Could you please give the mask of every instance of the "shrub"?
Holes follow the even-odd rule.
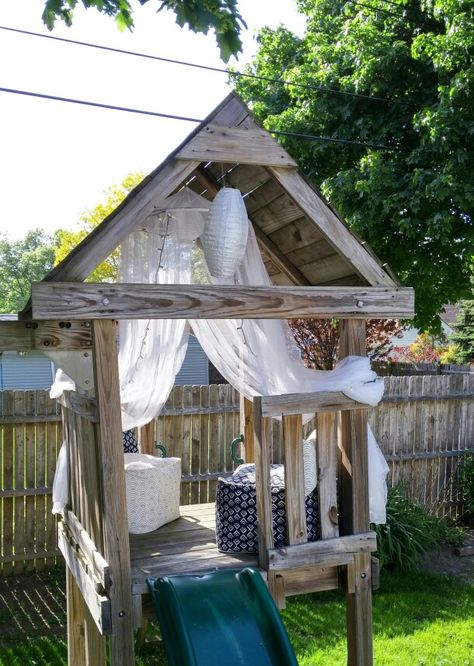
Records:
[[[387,505],[387,524],[373,526],[377,536],[377,556],[382,567],[404,571],[413,570],[416,566],[422,554],[439,546],[445,542],[455,545],[462,543],[464,539],[462,530],[448,526],[446,522],[435,516],[429,515],[425,509],[415,504],[407,498],[401,486],[396,486],[389,489]]]

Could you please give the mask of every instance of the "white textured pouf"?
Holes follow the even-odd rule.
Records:
[[[180,484],[181,480],[181,458],[159,458],[151,455],[134,453],[125,453],[125,474],[129,532],[135,534],[150,532],[179,517]]]

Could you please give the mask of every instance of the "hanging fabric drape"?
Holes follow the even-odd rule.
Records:
[[[368,405],[376,405],[383,394],[383,384],[371,369],[369,359],[362,357],[346,357],[331,371],[316,371],[304,367],[287,321],[263,319],[259,320],[194,320],[190,323],[199,342],[212,363],[228,381],[249,399],[256,395],[267,395],[321,391],[341,391],[352,398]],[[211,278],[200,253],[193,242],[203,231],[205,217],[211,202],[185,189],[167,200],[167,209],[154,212],[122,245],[120,281],[147,284],[229,283],[229,278]],[[122,430],[142,426],[159,414],[173,386],[186,352],[189,328],[186,320],[150,320],[121,320],[119,327],[119,370],[122,410]],[[231,282],[237,285],[272,286],[262,259],[252,226],[249,222],[245,255]],[[375,465],[371,478],[379,480],[376,491],[372,480],[371,498],[383,496],[382,481],[385,477],[378,452],[370,456]],[[383,522],[380,501],[376,522]],[[374,451],[374,441],[370,440],[370,448]]]
[[[185,320],[123,320],[119,322],[119,374],[121,390],[122,426],[123,430],[146,424],[160,411],[173,385],[175,377],[181,366],[187,348],[188,330]],[[191,243],[180,242],[173,236],[170,217],[166,214],[160,215],[141,229],[131,234],[122,246],[122,282],[169,284],[189,283],[191,275]]]
[[[349,397],[369,405],[376,405],[383,395],[383,384],[371,369],[369,359],[364,357],[346,357],[331,371],[319,371],[305,368],[286,320],[254,319],[249,320],[192,320],[191,325],[198,340],[212,363],[227,380],[249,399],[256,395],[270,395],[284,393],[300,393],[318,391],[341,391]],[[253,228],[249,222],[249,232],[245,256],[234,277],[234,283],[238,285],[267,286],[272,285],[261,256]],[[221,283],[218,278],[210,278],[213,284]]]
[[[176,375],[181,367],[187,349],[189,329],[185,320],[122,320],[119,324],[119,374],[121,390],[122,430],[143,426],[159,414],[174,384]],[[157,211],[122,244],[120,281],[147,284],[191,284],[191,261],[193,241],[202,233],[210,202],[185,188],[167,199],[166,209]]]

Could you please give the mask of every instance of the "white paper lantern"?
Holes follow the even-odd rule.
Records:
[[[211,205],[203,234],[200,238],[205,258],[211,276],[219,278],[228,278],[233,276],[244,255],[246,247],[248,234],[248,220],[246,208],[240,191],[233,188],[222,188],[216,196]]]

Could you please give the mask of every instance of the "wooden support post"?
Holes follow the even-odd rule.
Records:
[[[346,465],[342,465],[340,471],[340,493],[341,497],[340,520],[340,534],[355,534],[369,531],[368,472],[367,439],[367,409],[344,412],[341,412],[341,426],[340,437],[341,459],[346,461]],[[372,601],[370,552],[354,556],[354,592],[346,592],[347,619],[348,666],[370,666],[373,662],[372,637]],[[350,355],[366,355],[366,321],[342,320],[340,332],[340,358]]]
[[[289,544],[293,545],[306,542],[307,538],[304,486],[303,445],[302,420],[301,415],[283,416],[283,432],[285,476],[286,516]]]
[[[69,568],[66,567],[67,608],[67,629],[68,651],[68,666],[86,666],[84,634],[84,612],[85,604],[76,582]]]
[[[255,461],[255,451],[253,429],[253,403],[242,394],[240,394],[240,430],[244,437],[244,451],[245,453],[244,458],[246,463],[251,463]]]
[[[257,510],[258,544],[259,566],[268,570],[268,551],[273,549],[274,544],[273,531],[272,506],[270,478],[271,449],[272,441],[272,421],[261,417],[261,397],[255,397],[253,402],[254,414],[253,418],[255,450],[256,480],[256,498]]]
[[[336,486],[337,464],[337,412],[327,412],[316,414],[317,436],[316,444],[317,448],[318,483],[318,491],[320,511],[321,531],[321,538],[326,539],[338,536],[337,511],[337,490]]]
[[[105,646],[105,637],[101,635],[86,605],[84,608],[84,630],[85,652],[85,662],[86,666],[102,666],[106,663]]]
[[[110,637],[110,666],[135,666],[134,645],[134,620],[131,587],[131,571],[125,488],[125,479],[122,440],[120,397],[116,341],[117,333],[115,321],[97,320],[92,323],[92,332],[94,356],[94,375],[100,422],[99,426],[102,464],[103,504],[104,556],[110,567],[111,587],[109,593],[111,604],[112,633]]]
[[[154,420],[145,425],[140,428],[140,453],[145,454],[154,455]]]

